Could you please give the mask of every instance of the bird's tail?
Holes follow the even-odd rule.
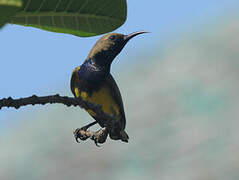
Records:
[[[117,133],[118,134],[114,133],[116,134],[111,133],[109,134],[111,139],[116,140],[122,140],[124,142],[128,142],[129,137],[127,133],[123,130]]]
[[[124,142],[128,142],[129,137],[127,133],[123,130],[123,131],[120,132],[121,140]]]

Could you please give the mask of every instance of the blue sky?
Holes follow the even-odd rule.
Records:
[[[71,73],[73,68],[81,64],[96,41],[100,37],[82,38],[70,35],[54,33],[41,30],[34,28],[12,25],[6,25],[0,32],[1,65],[0,78],[1,83],[0,92],[0,98],[11,96],[15,98],[29,96],[33,94],[42,95],[46,95],[58,93],[64,94],[65,93],[70,94],[69,83]],[[239,10],[239,0],[206,0],[194,1],[184,0],[178,1],[174,0],[162,1],[148,1],[128,0],[128,16],[125,24],[115,31],[121,33],[129,33],[140,30],[145,30],[152,33],[140,36],[130,42],[113,65],[113,71],[120,71],[128,65],[130,57],[142,56],[148,53],[157,43],[157,48],[162,48],[177,39],[182,38],[182,34],[186,32],[190,33],[198,30],[214,21],[218,21],[229,16],[233,16]],[[4,123],[12,112],[16,112],[16,109],[7,109],[5,108],[0,111],[0,126]],[[25,111],[23,107],[18,113]]]

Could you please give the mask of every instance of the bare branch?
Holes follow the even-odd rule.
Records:
[[[101,105],[96,104],[85,101],[81,98],[77,98],[64,96],[60,96],[59,94],[55,94],[57,95],[43,96],[39,97],[35,95],[25,98],[13,99],[12,97],[0,99],[0,109],[4,107],[13,107],[17,109],[21,107],[22,106],[30,105],[34,105],[39,104],[44,105],[48,103],[52,104],[54,103],[58,103],[63,104],[67,106],[80,106],[80,107],[85,109],[86,110],[93,110],[99,117],[108,119],[112,119],[112,116],[107,114],[102,111]]]

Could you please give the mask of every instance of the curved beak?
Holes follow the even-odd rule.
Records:
[[[143,31],[137,31],[139,32],[135,32],[128,35],[125,35],[124,38],[125,42],[127,42],[132,38],[140,34],[147,33],[149,32]]]

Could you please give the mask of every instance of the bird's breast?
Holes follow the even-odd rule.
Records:
[[[115,100],[112,95],[112,93],[107,85],[102,85],[101,87],[91,93],[90,93],[86,91],[79,90],[79,88],[75,88],[75,93],[77,97],[81,97],[82,99],[92,103],[98,104],[102,106],[102,109],[105,113],[113,115],[119,115],[120,113],[119,107],[115,101]],[[95,116],[96,116],[95,112],[94,112],[91,110],[87,110],[90,115]]]
[[[98,90],[99,87],[104,83],[106,79],[109,74],[108,72],[103,69],[104,70],[100,70],[93,66],[88,64],[83,64],[79,70],[78,72],[78,76],[80,81],[80,84],[79,84],[81,88],[82,89],[90,93],[93,91]]]

